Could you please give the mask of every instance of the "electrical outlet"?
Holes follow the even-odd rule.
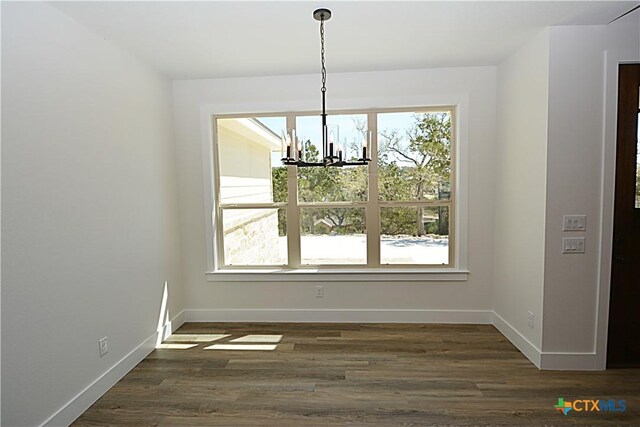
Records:
[[[576,237],[574,238],[562,238],[562,254],[581,254],[585,253],[585,237]]]
[[[99,340],[99,345],[100,357],[101,357],[105,356],[108,352],[107,338],[106,336]]]
[[[563,215],[563,231],[586,231],[586,215]]]
[[[322,286],[316,286],[316,292],[315,294],[316,298],[323,298],[324,296],[324,287]]]
[[[533,312],[529,311],[528,312],[528,326],[533,329],[534,327],[534,323],[535,317]]]

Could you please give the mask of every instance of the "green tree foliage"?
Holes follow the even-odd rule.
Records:
[[[401,130],[395,129],[385,130],[380,133],[380,149],[378,169],[380,177],[380,194],[382,200],[425,200],[442,198],[444,187],[448,188],[451,171],[451,121],[449,113],[426,113],[415,115],[413,127]],[[421,235],[428,233],[446,234],[448,229],[448,215],[439,214],[437,230],[433,230],[432,224],[426,229],[423,221],[425,210],[419,206],[415,211],[413,224],[397,219],[392,229],[401,228],[407,233]],[[387,232],[383,225],[393,220],[381,218],[383,232]],[[402,217],[406,220],[407,210]]]
[[[448,189],[451,171],[451,122],[449,113],[427,113],[415,115],[413,125],[408,129],[392,129],[381,132],[379,140],[380,147],[378,160],[379,192],[380,200],[393,201],[428,200],[442,198],[443,189]],[[298,180],[298,200],[304,202],[367,201],[368,171],[366,166],[340,168],[320,167],[297,168]],[[437,213],[437,221],[424,224],[425,209],[418,207],[396,207],[381,209],[381,230],[383,234],[398,235],[448,234],[448,210],[444,208],[431,208],[429,214]],[[303,234],[318,234],[326,232],[341,234],[363,233],[365,229],[364,208],[315,208],[301,210],[301,230]],[[287,167],[274,167],[273,172],[273,188],[274,202],[287,201]],[[320,154],[316,146],[309,141],[304,141],[303,146],[305,160],[319,162]],[[283,211],[279,217],[279,231],[282,236],[286,232],[286,219]]]
[[[272,168],[272,180],[273,202],[285,202],[288,200],[287,173],[287,168],[283,166]]]

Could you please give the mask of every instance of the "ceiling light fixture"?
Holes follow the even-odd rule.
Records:
[[[283,156],[282,161],[284,165],[291,165],[299,167],[338,167],[362,165],[366,165],[372,160],[367,155],[367,148],[371,140],[371,133],[369,130],[364,137],[362,145],[361,157],[355,160],[347,161],[343,145],[334,142],[332,133],[329,133],[327,125],[326,100],[326,77],[325,56],[324,23],[331,18],[331,11],[321,7],[313,12],[313,17],[320,22],[321,64],[321,77],[322,85],[321,89],[322,105],[322,126],[321,130],[322,140],[322,158],[320,162],[308,161],[305,156],[303,144],[296,135],[294,130],[289,134],[282,136],[282,152]],[[286,147],[286,156],[283,155]]]

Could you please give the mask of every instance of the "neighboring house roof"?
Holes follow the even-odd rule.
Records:
[[[252,118],[233,118],[231,119],[218,120],[218,126],[223,129],[229,130],[238,134],[257,144],[261,145],[273,151],[280,150],[281,146],[281,138],[263,124],[257,120]]]
[[[314,226],[321,225],[323,225],[327,227],[328,228],[333,228],[334,226],[334,224],[333,224],[325,218],[324,218],[322,219],[321,219],[314,221]]]
[[[253,121],[258,126],[262,127],[264,131],[265,131],[271,135],[271,136],[279,141],[280,141],[281,136],[276,133],[270,128],[268,126],[261,122],[259,118],[250,118],[249,120]]]

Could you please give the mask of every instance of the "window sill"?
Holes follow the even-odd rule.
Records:
[[[443,282],[447,281],[464,282],[468,281],[469,271],[461,269],[387,269],[389,268],[358,270],[326,269],[315,269],[311,268],[293,270],[271,269],[240,270],[222,269],[212,272],[205,272],[207,281],[214,282],[313,282],[321,281],[330,282],[384,282],[388,281],[401,282]]]

